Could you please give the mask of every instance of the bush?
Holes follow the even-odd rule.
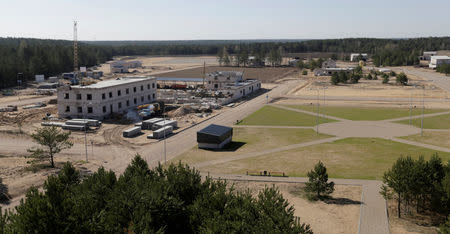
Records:
[[[397,74],[393,71],[391,71],[389,75],[392,77],[395,77],[396,75]]]
[[[340,82],[339,81],[338,73],[333,73],[330,79],[332,84],[335,85],[336,85]]]
[[[383,84],[387,84],[389,81],[389,77],[383,76],[382,84],[383,82]]]
[[[376,73],[373,78],[373,80],[378,80],[378,75]]]
[[[405,73],[401,72],[403,73],[398,74],[396,77],[396,82],[399,84],[403,85],[407,85],[408,81],[408,79]]]
[[[371,80],[373,79],[372,75],[369,73],[366,77],[366,79]]]
[[[447,75],[450,74],[450,64],[443,64],[439,65],[436,69],[437,72],[444,73]]]
[[[308,71],[307,70],[303,70],[302,73],[302,75],[307,75],[308,73]]]

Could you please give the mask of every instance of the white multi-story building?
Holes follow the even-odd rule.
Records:
[[[366,61],[368,58],[368,54],[366,53],[352,53],[350,57],[350,61],[358,62],[359,60],[357,59],[362,58],[360,59]]]
[[[205,80],[206,81],[205,88],[209,90],[217,90],[221,89],[227,85],[227,84],[241,82],[243,81],[243,72],[231,71],[214,71],[216,72],[208,73]]]
[[[155,77],[124,77],[113,80],[108,80],[85,86],[78,85],[74,86],[68,86],[60,87],[57,94],[58,102],[58,109],[59,117],[66,118],[66,117],[103,119],[112,113],[122,113],[139,105],[145,104],[153,102],[157,99],[156,94],[157,85]]]
[[[255,79],[251,79],[243,80],[243,72],[231,71],[218,71],[207,74],[205,88],[209,90],[216,91],[217,93],[221,93],[226,97],[227,102],[231,102],[248,95],[260,89],[261,87],[261,82]]]
[[[448,56],[431,56],[429,66],[429,68],[435,69],[436,68],[440,65],[443,64],[450,64],[450,57]]]

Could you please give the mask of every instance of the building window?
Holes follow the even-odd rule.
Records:
[[[106,106],[104,106],[102,107],[103,113],[106,113],[107,109],[106,110]]]
[[[88,113],[93,113],[93,107],[88,107],[87,109]]]
[[[77,100],[81,100],[81,94],[77,94],[76,97]]]
[[[138,99],[134,98],[134,104],[137,104],[137,100]]]
[[[102,93],[102,99],[106,99],[106,94],[104,93]]]
[[[122,107],[122,103],[120,101],[118,104],[118,108],[121,109]]]
[[[136,90],[136,87],[133,87],[133,92],[136,92],[137,88]]]
[[[64,99],[69,99],[69,93],[65,93],[64,95]]]
[[[112,92],[109,92],[109,98],[112,98]]]
[[[151,95],[148,95],[148,99],[150,102],[151,98]]]
[[[78,113],[82,113],[83,111],[82,112],[82,107],[77,107],[77,111]]]
[[[126,106],[128,107],[130,104],[129,100],[126,101]]]
[[[70,106],[66,106],[65,112],[70,112]]]
[[[216,88],[218,88],[218,84],[214,84],[214,88],[218,89]]]
[[[126,94],[129,94],[129,88],[126,88]]]
[[[150,84],[147,84],[147,89],[150,89]]]
[[[92,100],[92,94],[87,94],[87,100]]]
[[[117,96],[121,96],[121,90],[118,90],[117,92]]]
[[[152,88],[155,88],[155,83],[152,83]]]
[[[153,92],[152,97],[153,95],[153,99],[155,99],[155,94]]]
[[[143,91],[143,85],[141,85],[140,88],[141,91]]]
[[[141,102],[144,102],[144,96],[141,96]]]

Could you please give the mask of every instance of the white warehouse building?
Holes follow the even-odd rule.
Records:
[[[440,65],[443,64],[450,64],[450,57],[448,56],[431,56],[429,66],[429,68],[435,69],[436,68]]]
[[[358,62],[359,60],[360,57],[363,61],[366,61],[368,58],[368,54],[366,53],[352,53],[350,56],[350,61],[354,62]]]
[[[157,86],[155,77],[125,77],[112,80],[108,80],[85,86],[78,85],[74,86],[68,86],[60,87],[57,92],[58,108],[59,117],[64,118],[70,117],[73,118],[84,118],[103,119],[113,113],[122,113],[127,110],[143,104],[153,102],[157,99],[156,94]]]

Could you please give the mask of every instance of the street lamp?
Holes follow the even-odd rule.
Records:
[[[164,127],[163,136],[164,136],[163,140],[164,144],[164,163],[165,165],[167,161],[165,160],[167,160],[166,153],[166,129],[164,125]],[[164,124],[165,126],[166,124],[165,109],[166,106],[164,104],[163,111],[163,118]]]
[[[92,103],[90,102],[85,105],[86,109],[87,110],[83,111],[84,117],[84,127],[85,133],[84,137],[85,149],[85,154],[86,162],[88,162],[88,152],[87,135],[87,129],[88,125],[87,124],[86,113],[88,110],[88,105],[90,105],[91,107]]]

